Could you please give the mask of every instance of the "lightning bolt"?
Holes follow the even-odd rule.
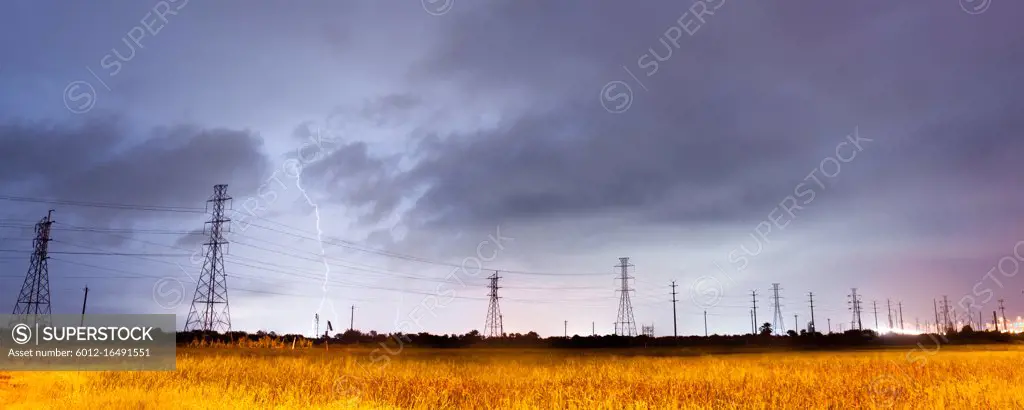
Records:
[[[314,203],[301,184],[301,175],[304,168],[298,170],[296,178],[296,185],[308,204],[313,207],[316,220],[317,239],[320,250],[321,260],[324,266],[324,280],[322,286],[322,298],[316,312],[318,314],[322,311],[325,303],[329,305],[336,320],[337,316],[333,302],[327,299],[327,285],[331,272],[330,267],[326,259],[326,254],[322,239],[321,219],[318,205]],[[319,137],[320,130],[318,126],[317,132]]]

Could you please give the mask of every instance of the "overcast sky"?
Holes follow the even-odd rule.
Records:
[[[1024,71],[1024,3],[995,0],[811,2],[670,1],[596,2],[422,0],[418,1],[126,1],[16,1],[5,6],[0,29],[0,307],[12,310],[29,264],[33,224],[55,208],[49,267],[53,313],[78,313],[85,285],[89,287],[89,313],[175,313],[184,327],[201,269],[204,213],[215,184],[226,184],[233,199],[226,271],[233,329],[311,334],[314,313],[345,329],[354,304],[356,329],[453,333],[484,329],[488,303],[485,277],[499,269],[505,331],[562,335],[565,320],[570,334],[611,333],[619,309],[617,258],[629,256],[635,326],[654,324],[656,335],[672,335],[671,282],[677,283],[680,334],[702,334],[705,309],[710,333],[749,332],[751,292],[757,290],[758,322],[772,321],[771,285],[779,282],[785,330],[810,321],[809,292],[814,294],[817,328],[851,326],[847,295],[856,287],[864,304],[863,326],[874,327],[873,300],[886,326],[886,301],[901,302],[905,325],[934,320],[932,300],[947,295],[953,307],[990,319],[1000,297],[1014,318],[1024,309],[1015,253],[1024,256],[1021,179]]]

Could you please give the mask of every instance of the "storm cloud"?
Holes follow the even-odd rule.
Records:
[[[125,233],[135,240],[83,236],[70,240],[113,251],[168,252],[198,248],[211,184],[228,183],[239,215],[229,257],[233,284],[244,291],[232,307],[242,327],[306,331],[293,319],[321,306],[326,279],[331,300],[367,299],[365,326],[387,331],[409,304],[401,295],[430,293],[454,266],[472,259],[495,232],[515,239],[481,267],[507,270],[507,327],[561,335],[561,323],[530,323],[556,303],[573,323],[614,318],[613,263],[628,254],[637,266],[637,315],[666,324],[667,283],[718,283],[724,299],[716,308],[719,332],[745,331],[748,292],[780,281],[794,294],[814,290],[827,317],[847,315],[843,297],[854,286],[872,298],[903,298],[909,314],[928,315],[935,295],[966,293],[1018,238],[1024,194],[1017,193],[1024,121],[1020,119],[1024,34],[1016,20],[1024,5],[994,1],[985,13],[968,14],[957,1],[739,2],[735,0],[607,2],[498,1],[451,3],[442,11],[414,2],[313,2],[297,5],[262,2],[191,2],[116,75],[96,84],[96,106],[89,112],[69,115],[60,92],[73,81],[93,81],[88,71],[153,7],[33,2],[4,17],[0,50],[19,59],[0,65],[0,196],[176,207],[189,212],[159,212],[65,205],[58,212],[70,223],[113,229],[166,230],[165,239]],[[447,311],[422,323],[427,332],[461,332],[478,326],[476,277]],[[52,204],[5,200],[1,217],[26,225],[37,221]],[[163,273],[201,268],[184,257],[146,266]],[[268,308],[265,300],[288,298],[302,306],[282,312]],[[304,153],[319,132],[329,136],[315,154]],[[600,287],[566,297],[555,287]],[[684,310],[681,329],[696,323],[693,309]],[[147,285],[130,292],[146,304]],[[323,254],[339,265],[324,273]],[[803,311],[795,295],[790,310]]]

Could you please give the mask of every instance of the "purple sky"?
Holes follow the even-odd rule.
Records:
[[[885,300],[902,301],[905,323],[933,321],[932,299],[947,295],[958,311],[970,306],[988,319],[1002,297],[1010,317],[1024,310],[1021,279],[1015,276],[1024,207],[1020,186],[1024,96],[1024,32],[1019,23],[1024,3],[986,0],[815,2],[664,1],[610,2],[487,1],[308,1],[296,6],[282,1],[168,1],[14,2],[0,20],[0,250],[0,276],[0,308],[12,309],[27,267],[32,223],[56,208],[50,268],[53,313],[77,313],[84,285],[90,287],[90,312],[176,313],[183,326],[202,262],[178,255],[198,251],[205,214],[11,201],[16,197],[203,209],[214,184],[228,183],[235,211],[227,269],[234,329],[310,333],[313,313],[346,328],[353,303],[359,330],[459,333],[483,329],[487,307],[485,275],[474,270],[477,257],[486,269],[500,269],[505,331],[560,335],[567,319],[570,333],[612,332],[618,306],[616,266],[619,257],[631,256],[636,326],[653,323],[658,335],[672,334],[671,281],[678,283],[680,334],[702,334],[705,307],[711,333],[749,332],[750,291],[758,290],[758,322],[771,321],[770,284],[780,282],[785,328],[809,321],[808,292],[814,292],[818,329],[851,321],[846,297],[854,286],[863,297],[865,327],[875,327],[871,301],[877,301],[885,323]],[[326,295],[318,226],[330,270]],[[56,252],[130,253],[144,256],[79,255]]]

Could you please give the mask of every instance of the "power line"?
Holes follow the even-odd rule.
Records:
[[[164,277],[143,274],[119,269],[50,257],[49,260],[118,273],[124,274],[127,276],[63,276],[62,279],[92,279],[96,280],[111,279],[164,279]],[[378,286],[333,281],[327,286],[337,288],[367,289],[430,296],[439,296],[435,293],[425,292],[406,289],[400,289]],[[588,301],[597,299],[533,299],[505,298],[509,300],[518,302],[539,303],[556,303]],[[236,262],[231,262],[245,267],[258,268],[273,272],[280,273],[304,279],[319,281],[320,277],[306,276],[293,272],[279,270]],[[313,297],[308,295],[268,291],[240,288],[236,286],[231,289],[244,292],[307,298]],[[483,298],[470,297],[454,295],[445,295],[446,298],[469,300],[483,300]],[[244,276],[240,275],[228,275],[228,277],[247,280],[260,279],[271,279],[265,278]],[[196,283],[191,281],[181,281],[189,283]],[[369,301],[361,299],[352,299],[362,301]],[[165,262],[167,261],[154,260],[158,262]]]
[[[324,238],[323,244],[342,247],[380,256],[414,262],[454,268],[466,268],[460,264],[444,262],[395,252],[365,247],[352,242],[336,238]],[[61,224],[68,227],[61,230],[77,232],[90,232],[112,234],[122,233],[129,234],[158,234],[181,235],[196,235],[196,231],[190,231],[155,229],[129,229],[75,226],[66,224]],[[481,267],[480,270],[497,270],[509,274],[540,276],[584,277],[593,276],[604,276],[608,273],[584,272],[545,272]],[[297,234],[249,222],[247,225],[305,240],[316,241],[312,234]],[[300,232],[307,233],[302,230],[264,218],[259,218],[260,220]],[[225,231],[225,235],[238,236],[254,241],[273,243],[261,239]],[[100,204],[129,208],[136,208],[140,206],[121,204]],[[367,265],[335,258],[330,259],[381,269],[371,265]],[[201,208],[179,208],[192,212],[204,212]],[[30,225],[9,227],[30,228]],[[177,207],[164,207],[171,209],[180,209]],[[286,247],[286,246],[274,243],[277,246]]]
[[[133,253],[111,252],[79,252],[57,251],[52,252],[48,252],[48,254],[67,255],[84,255],[107,256],[141,256],[164,257],[186,257],[190,255],[186,254],[167,254],[145,253]],[[15,252],[22,253],[26,251],[22,250],[12,250],[0,249],[0,252]],[[60,241],[52,241],[56,243]]]
[[[16,202],[41,203],[70,206],[101,208],[144,211],[163,212],[196,213],[206,213],[205,209],[198,208],[165,206],[138,205],[96,202],[78,201],[55,199],[51,199],[11,196],[0,195],[0,200]]]
[[[325,238],[322,242],[326,245],[338,246],[366,253],[409,261],[440,266],[462,269],[464,265],[433,260],[425,258],[388,251],[363,247],[354,243],[336,238]],[[487,270],[491,271],[496,270],[509,274],[540,276],[588,277],[589,276],[606,276],[608,273],[599,273],[583,272],[579,273],[557,272],[543,272],[505,269],[490,267],[479,267],[480,271]],[[249,226],[255,227],[283,234],[302,239],[311,240],[317,240],[309,236],[297,234],[276,229],[249,222]],[[290,228],[300,232],[306,232],[295,228]],[[288,226],[274,222],[273,223],[279,225]],[[270,220],[261,218],[261,220],[268,221]]]

